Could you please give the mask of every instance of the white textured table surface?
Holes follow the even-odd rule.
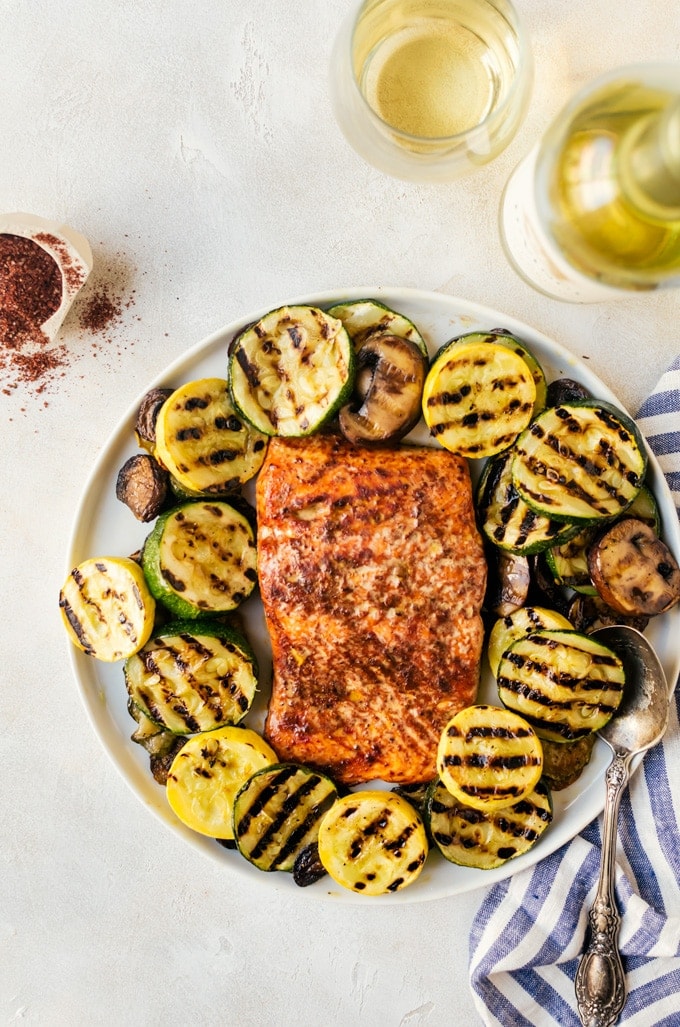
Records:
[[[501,253],[496,225],[498,197],[509,172],[566,97],[600,71],[637,60],[678,58],[680,20],[676,0],[519,0],[532,32],[537,81],[528,118],[510,149],[488,168],[453,186],[419,187],[389,180],[366,166],[349,150],[330,119],[325,70],[333,33],[347,5],[339,0],[159,2],[155,0],[56,0],[51,4],[3,4],[0,103],[3,121],[0,205],[66,221],[91,240],[97,268],[61,334],[70,358],[55,377],[0,392],[2,509],[0,528],[2,615],[0,622],[0,1023],[42,1025],[238,1025],[242,1027],[431,1027],[478,1022],[467,984],[467,935],[481,892],[442,902],[377,909],[312,902],[304,893],[274,899],[267,879],[246,890],[227,870],[191,850],[150,815],[119,777],[89,725],[73,680],[57,607],[73,513],[88,471],[117,420],[172,358],[231,319],[300,294],[348,286],[412,286],[456,295],[505,311],[557,339],[589,363],[631,409],[643,398],[678,347],[679,292],[650,295],[590,307],[563,306],[530,290],[512,273]],[[87,326],[86,303],[99,295],[112,302],[116,315],[97,333]]]

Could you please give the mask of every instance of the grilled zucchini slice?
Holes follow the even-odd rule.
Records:
[[[257,473],[264,459],[268,437],[247,424],[238,416],[230,399],[226,380],[218,378],[204,378],[186,383],[171,394],[162,405],[155,422],[155,456],[173,477],[188,493],[221,495],[233,491]]]
[[[257,557],[254,533],[246,517],[225,501],[200,500],[181,504],[159,517],[143,548],[142,561],[145,576],[152,594],[178,618],[193,618],[204,614],[230,611],[240,605],[254,590],[257,580]]]
[[[139,652],[128,659],[125,666],[125,681],[131,700],[152,720],[176,734],[203,732],[241,721],[250,708],[257,689],[257,669],[254,655],[247,641],[241,634],[225,624],[202,620],[170,623],[152,637]]]
[[[533,791],[542,773],[542,748],[536,733],[524,719],[511,711],[486,705],[478,705],[464,708],[450,720],[442,732],[437,753],[437,770],[444,787],[460,802],[477,809],[486,810],[500,809],[518,802]]]
[[[597,532],[597,527],[590,526],[577,533],[574,537],[563,543],[549,548],[546,552],[546,562],[552,573],[557,584],[567,587],[586,595],[594,595],[598,592],[592,582],[588,566],[588,550]]]
[[[198,734],[188,740],[174,759],[168,774],[166,792],[169,804],[176,815],[185,825],[198,833],[219,839],[233,839],[232,817],[234,800],[242,785],[258,770],[277,762],[277,755],[257,733],[249,729],[236,726],[226,726],[210,732]]]
[[[533,416],[546,407],[548,385],[545,374],[539,362],[525,343],[508,331],[501,329],[488,332],[477,332],[467,333],[454,340],[455,345],[463,345],[469,343],[492,343],[507,347],[521,357],[530,369],[536,388],[536,395],[533,408]]]
[[[319,827],[318,846],[321,862],[334,881],[347,889],[366,895],[374,896],[399,891],[414,882],[422,870],[428,853],[428,842],[423,821],[411,804],[393,792],[368,790],[351,793],[340,798],[325,815]]]
[[[493,625],[489,634],[487,649],[487,657],[492,674],[496,677],[502,655],[517,639],[540,629],[560,629],[571,630],[573,626],[569,620],[557,611],[539,606],[525,606],[497,620]]]
[[[524,717],[534,728],[539,737],[558,742],[571,742],[602,728],[616,712],[622,700],[625,677],[621,660],[612,650],[593,638],[575,631],[539,630],[516,641],[501,657],[497,679],[499,696],[504,705]]]
[[[618,516],[630,505],[642,486],[647,464],[647,457],[643,441],[633,421],[620,411],[608,404],[586,402],[550,408],[539,415],[517,441],[512,468],[513,483],[524,500],[536,511],[556,520],[586,525]]]
[[[439,351],[426,378],[423,394],[423,416],[432,436],[445,448],[466,458],[479,458],[491,456],[509,447],[530,422],[536,397],[536,386],[531,372],[525,361],[510,349],[497,343],[469,342],[460,345],[454,340]]]
[[[446,860],[458,865],[483,870],[494,869],[533,848],[552,821],[552,798],[546,783],[541,779],[537,783],[533,791],[512,806],[497,810],[480,810],[461,803],[437,780],[431,785],[426,804],[426,815],[432,840]]]
[[[309,435],[330,420],[351,395],[354,371],[354,351],[350,338],[341,321],[316,307],[299,305],[276,309],[239,334],[232,342],[229,353],[229,387],[234,406],[249,423],[264,434],[293,437]]]
[[[487,462],[481,475],[477,491],[477,507],[480,526],[484,534],[495,546],[518,555],[530,555],[548,548],[560,540],[565,540],[579,529],[551,519],[533,510],[520,496],[512,481],[512,465],[515,452],[511,449],[492,458]]]
[[[105,662],[112,662],[129,657],[145,644],[153,630],[156,605],[141,568],[133,559],[106,556],[87,559],[72,569],[60,592],[59,604],[64,625],[71,640],[84,653]]]
[[[288,763],[274,765],[252,775],[235,796],[233,811],[233,831],[237,846],[242,855],[260,870],[292,872],[297,857],[307,846],[316,841],[320,822],[322,818],[338,797],[335,785],[329,777],[303,766]]]
[[[406,317],[374,299],[363,299],[344,303],[336,304],[328,309],[328,314],[341,320],[355,346],[359,347],[370,335],[394,335],[414,343],[425,357],[429,357],[427,344],[417,327]]]

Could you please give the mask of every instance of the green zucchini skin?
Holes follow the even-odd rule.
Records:
[[[586,595],[597,595],[597,590],[592,582],[588,568],[588,549],[597,533],[597,527],[591,526],[584,529],[565,542],[553,546],[546,551],[546,561],[555,579],[556,583]]]
[[[503,704],[523,717],[534,729],[539,737],[558,742],[573,741],[603,727],[617,710],[622,700],[625,681],[624,669],[620,659],[614,652],[591,637],[577,632],[556,629],[535,631],[514,642],[502,656],[499,664],[497,679],[499,698]]]
[[[330,315],[341,320],[355,346],[359,346],[367,336],[375,334],[391,334],[408,340],[416,345],[425,357],[429,359],[427,343],[416,326],[402,314],[393,310],[377,300],[368,298],[355,301],[335,304],[327,310]]]
[[[302,437],[313,433],[328,423],[352,394],[355,370],[355,353],[351,340],[341,321],[317,307],[300,305],[276,308],[232,339],[228,353],[230,397],[237,413],[262,434],[270,436]]]
[[[245,636],[223,623],[205,619],[170,622],[154,635],[139,652],[126,661],[124,672],[126,685],[131,700],[151,721],[174,734],[190,734],[213,730],[228,724],[237,724],[244,718],[251,706],[257,689],[257,664],[254,653]]]
[[[539,552],[571,537],[579,528],[551,519],[533,510],[522,498],[513,483],[511,472],[515,450],[511,449],[489,459],[484,466],[477,490],[477,510],[481,529],[490,542],[502,549],[518,555],[529,555]]]
[[[647,454],[643,440],[634,422],[621,411],[607,403],[586,401],[548,409],[537,416],[516,441],[512,472],[514,486],[530,507],[552,519],[569,523],[579,523],[582,527],[617,517],[632,503],[642,486],[647,467]]]
[[[226,501],[199,500],[180,504],[159,517],[142,550],[142,566],[151,594],[177,618],[191,618],[234,610],[251,595],[257,583],[257,554],[254,532],[247,518]]]
[[[297,858],[302,851],[317,839],[320,821],[338,797],[336,786],[329,777],[308,767],[290,763],[273,765],[255,773],[246,781],[237,794],[233,808],[233,833],[238,849],[245,858],[260,870],[270,872],[278,870],[292,872]]]
[[[477,810],[461,803],[449,793],[440,780],[436,779],[429,787],[425,807],[426,822],[433,842],[447,861],[463,866],[481,870],[494,869],[532,849],[553,821],[552,793],[542,778],[529,795],[512,806],[493,810]]]

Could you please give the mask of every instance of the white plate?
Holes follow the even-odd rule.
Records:
[[[610,757],[605,743],[597,743],[591,762],[575,785],[554,794],[554,822],[534,849],[496,869],[487,872],[454,866],[433,852],[415,884],[392,895],[374,898],[363,897],[334,885],[328,877],[307,889],[298,889],[289,874],[263,874],[234,852],[185,828],[174,816],[166,801],[164,789],[151,778],[146,751],[129,739],[135,727],[126,709],[127,696],[121,664],[101,664],[71,647],[73,666],[81,695],[95,730],[112,760],[134,792],[170,829],[182,836],[193,849],[223,863],[226,875],[237,875],[244,885],[262,886],[304,896],[358,903],[408,903],[454,895],[493,883],[535,863],[572,838],[602,810],[604,802],[603,774]],[[433,352],[452,337],[468,331],[507,328],[528,343],[550,379],[565,375],[577,379],[600,399],[617,402],[610,390],[566,349],[526,325],[490,309],[444,295],[411,289],[348,289],[289,301],[327,306],[337,302],[373,296],[414,320]],[[68,560],[69,569],[89,556],[128,555],[139,548],[151,527],[140,524],[114,494],[118,468],[137,450],[133,430],[138,400],[108,441],[90,475],[76,515]],[[237,332],[266,313],[264,309],[222,329],[187,352],[150,385],[176,387],[189,380],[206,376],[226,377],[228,343]],[[646,634],[657,650],[671,686],[680,672],[680,605],[652,622]],[[250,599],[241,609],[262,668],[264,693],[247,721],[254,727],[261,726],[271,666],[268,642],[259,601]],[[650,482],[661,505],[664,539],[678,557],[680,553],[680,528],[672,500],[659,466],[650,454]],[[480,700],[497,703],[495,684],[486,667],[483,671]],[[200,868],[187,862],[187,873],[200,872]],[[422,427],[413,436],[427,443]]]

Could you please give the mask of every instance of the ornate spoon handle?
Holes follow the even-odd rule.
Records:
[[[618,811],[623,790],[628,781],[631,755],[616,753],[606,773],[606,798],[604,812],[600,876],[594,903],[589,913],[590,941],[578,967],[575,982],[577,1005],[582,1024],[586,1027],[606,1027],[616,1022],[626,997],[623,969],[618,949],[618,932],[621,920],[614,895],[614,874]]]

